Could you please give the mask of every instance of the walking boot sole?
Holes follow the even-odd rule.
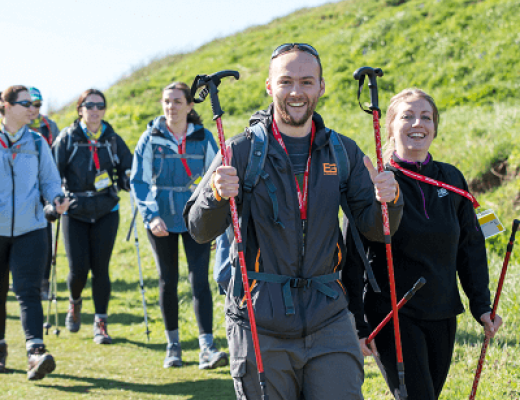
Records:
[[[28,372],[28,380],[40,380],[44,378],[48,374],[54,371],[56,366],[55,361],[51,354],[46,354],[35,367]]]
[[[219,358],[212,363],[209,363],[199,364],[199,368],[200,370],[209,369],[215,369],[215,368],[224,366],[228,365],[228,358],[226,354],[225,355]]]

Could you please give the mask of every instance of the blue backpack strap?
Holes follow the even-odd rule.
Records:
[[[38,153],[38,161],[40,161],[41,149],[41,145],[42,136],[36,132],[31,130],[30,131],[33,136],[33,138],[35,143],[36,149]]]
[[[330,142],[331,142],[338,170],[338,176],[340,180],[340,190],[341,194],[340,203],[344,213],[350,223],[352,235],[357,250],[363,262],[370,283],[375,293],[381,291],[378,285],[366,255],[365,250],[357,229],[355,222],[348,204],[346,192],[348,188],[347,182],[350,174],[350,166],[348,154],[340,139],[338,134],[334,131],[330,129]]]
[[[249,155],[249,159],[242,185],[243,191],[243,197],[241,217],[241,232],[243,243],[243,248],[244,254],[246,249],[245,242],[247,238],[247,228],[251,209],[252,191],[262,177],[267,187],[269,196],[273,206],[273,221],[279,226],[284,227],[278,216],[278,203],[276,195],[276,188],[269,176],[264,170],[264,166],[268,151],[269,137],[264,125],[259,122],[248,129],[251,134],[251,147]],[[235,264],[235,272],[233,290],[233,295],[240,298],[243,294],[243,288],[241,280],[241,275],[239,266]]]

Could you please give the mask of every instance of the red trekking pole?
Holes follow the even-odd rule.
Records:
[[[226,152],[225,138],[221,118],[224,112],[221,108],[218,93],[218,87],[223,77],[233,77],[238,80],[240,75],[237,71],[225,70],[212,74],[211,76],[203,75],[198,75],[193,82],[191,89],[191,93],[195,103],[203,102],[209,93],[213,113],[217,126],[222,161],[222,165],[228,166],[229,162]],[[247,307],[253,341],[262,396],[262,400],[268,400],[267,389],[263,364],[260,349],[255,317],[252,302],[245,260],[241,234],[235,198],[229,198],[235,238],[237,245],[242,279],[247,303]],[[199,98],[195,98],[196,91],[202,87],[204,87],[199,94]]]
[[[388,207],[386,203],[381,203],[383,221],[389,281],[391,301],[393,316],[397,364],[397,368],[399,380],[399,395],[402,400],[407,400],[407,392],[405,384],[405,378],[398,315],[395,285],[393,261],[391,245],[391,240],[388,211]],[[373,115],[373,124],[375,137],[378,173],[384,172],[384,167],[382,159],[382,153],[380,127],[379,119],[381,115],[381,111],[378,106],[377,77],[383,76],[383,72],[380,68],[362,67],[354,71],[354,79],[359,80],[358,98],[358,102],[366,75],[369,80],[370,97],[371,103],[368,110],[364,110],[360,103],[362,110]]]
[[[516,232],[520,224],[520,220],[516,219],[513,221],[512,232],[509,241],[500,277],[493,305],[492,311],[490,316],[492,322],[495,318],[496,312],[504,281],[510,257],[515,239]],[[476,395],[477,389],[486,355],[487,348],[489,344],[490,338],[486,337],[483,343],[479,360],[474,379],[471,393],[468,400],[474,400]]]
[[[400,310],[413,296],[426,282],[425,278],[421,277],[407,293],[403,297],[397,305],[397,309]],[[382,329],[389,321],[393,315],[393,311],[391,311],[380,323],[373,331],[369,336],[366,342],[367,347],[369,344]]]

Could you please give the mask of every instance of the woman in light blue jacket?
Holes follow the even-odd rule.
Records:
[[[6,304],[10,269],[13,277],[13,287],[20,305],[22,325],[25,332],[29,368],[27,377],[31,380],[41,379],[55,369],[55,362],[51,354],[47,352],[43,342],[43,312],[40,300],[40,285],[44,271],[44,266],[48,250],[46,230],[47,224],[43,209],[42,198],[55,205],[57,212],[61,214],[67,210],[69,205],[68,198],[60,203],[59,199],[62,195],[60,178],[47,143],[39,134],[31,130],[26,126],[30,121],[32,103],[30,95],[26,87],[18,85],[10,87],[1,94],[0,111],[4,116],[0,128],[0,209],[0,372],[4,372],[7,353],[5,337]]]
[[[208,273],[210,253],[210,244],[197,244],[189,234],[182,217],[183,208],[217,153],[217,145],[211,133],[203,127],[199,116],[193,109],[194,104],[189,88],[185,83],[177,82],[164,87],[161,101],[164,113],[149,123],[135,150],[131,178],[131,185],[151,243],[159,273],[160,305],[163,316],[168,344],[164,368],[182,366],[181,349],[178,330],[178,299],[177,294],[178,274],[178,238],[182,237],[188,264],[195,313],[199,328],[199,369],[208,369],[227,364],[227,354],[217,350],[213,342],[212,327],[212,296],[208,281]]]

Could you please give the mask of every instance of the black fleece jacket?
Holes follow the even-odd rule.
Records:
[[[400,313],[419,319],[430,320],[438,320],[452,317],[464,311],[457,285],[457,274],[464,291],[469,298],[471,313],[479,323],[481,314],[491,311],[490,306],[489,277],[484,237],[479,225],[471,202],[460,195],[408,177],[388,164],[387,169],[394,172],[402,194],[406,199],[401,222],[399,228],[392,238],[392,246],[397,296],[398,302],[421,276],[428,281],[402,309]],[[370,332],[370,328],[363,319],[363,310],[371,308],[383,313],[391,311],[385,244],[366,241],[369,259],[382,293],[376,293],[368,286],[363,309],[362,294],[362,286],[358,285],[357,289],[349,288],[351,295],[350,309],[355,315],[359,337],[367,337]],[[467,191],[468,186],[461,172],[452,165],[433,161],[430,155],[424,163],[411,163],[401,160],[394,154],[394,160],[401,167],[431,178],[456,186]],[[359,261],[358,268],[363,268]]]
[[[118,204],[119,198],[116,193],[120,190],[130,191],[129,179],[126,173],[131,169],[133,157],[128,147],[124,141],[107,122],[103,121],[106,127],[97,144],[103,145],[98,148],[98,154],[101,171],[106,171],[114,185],[101,191],[99,196],[91,197],[79,197],[77,207],[68,211],[69,216],[83,221],[92,223],[108,213]],[[69,192],[75,193],[92,192],[96,191],[94,184],[97,173],[89,143],[77,119],[73,125],[62,130],[52,147],[53,152],[57,167],[63,182]]]

